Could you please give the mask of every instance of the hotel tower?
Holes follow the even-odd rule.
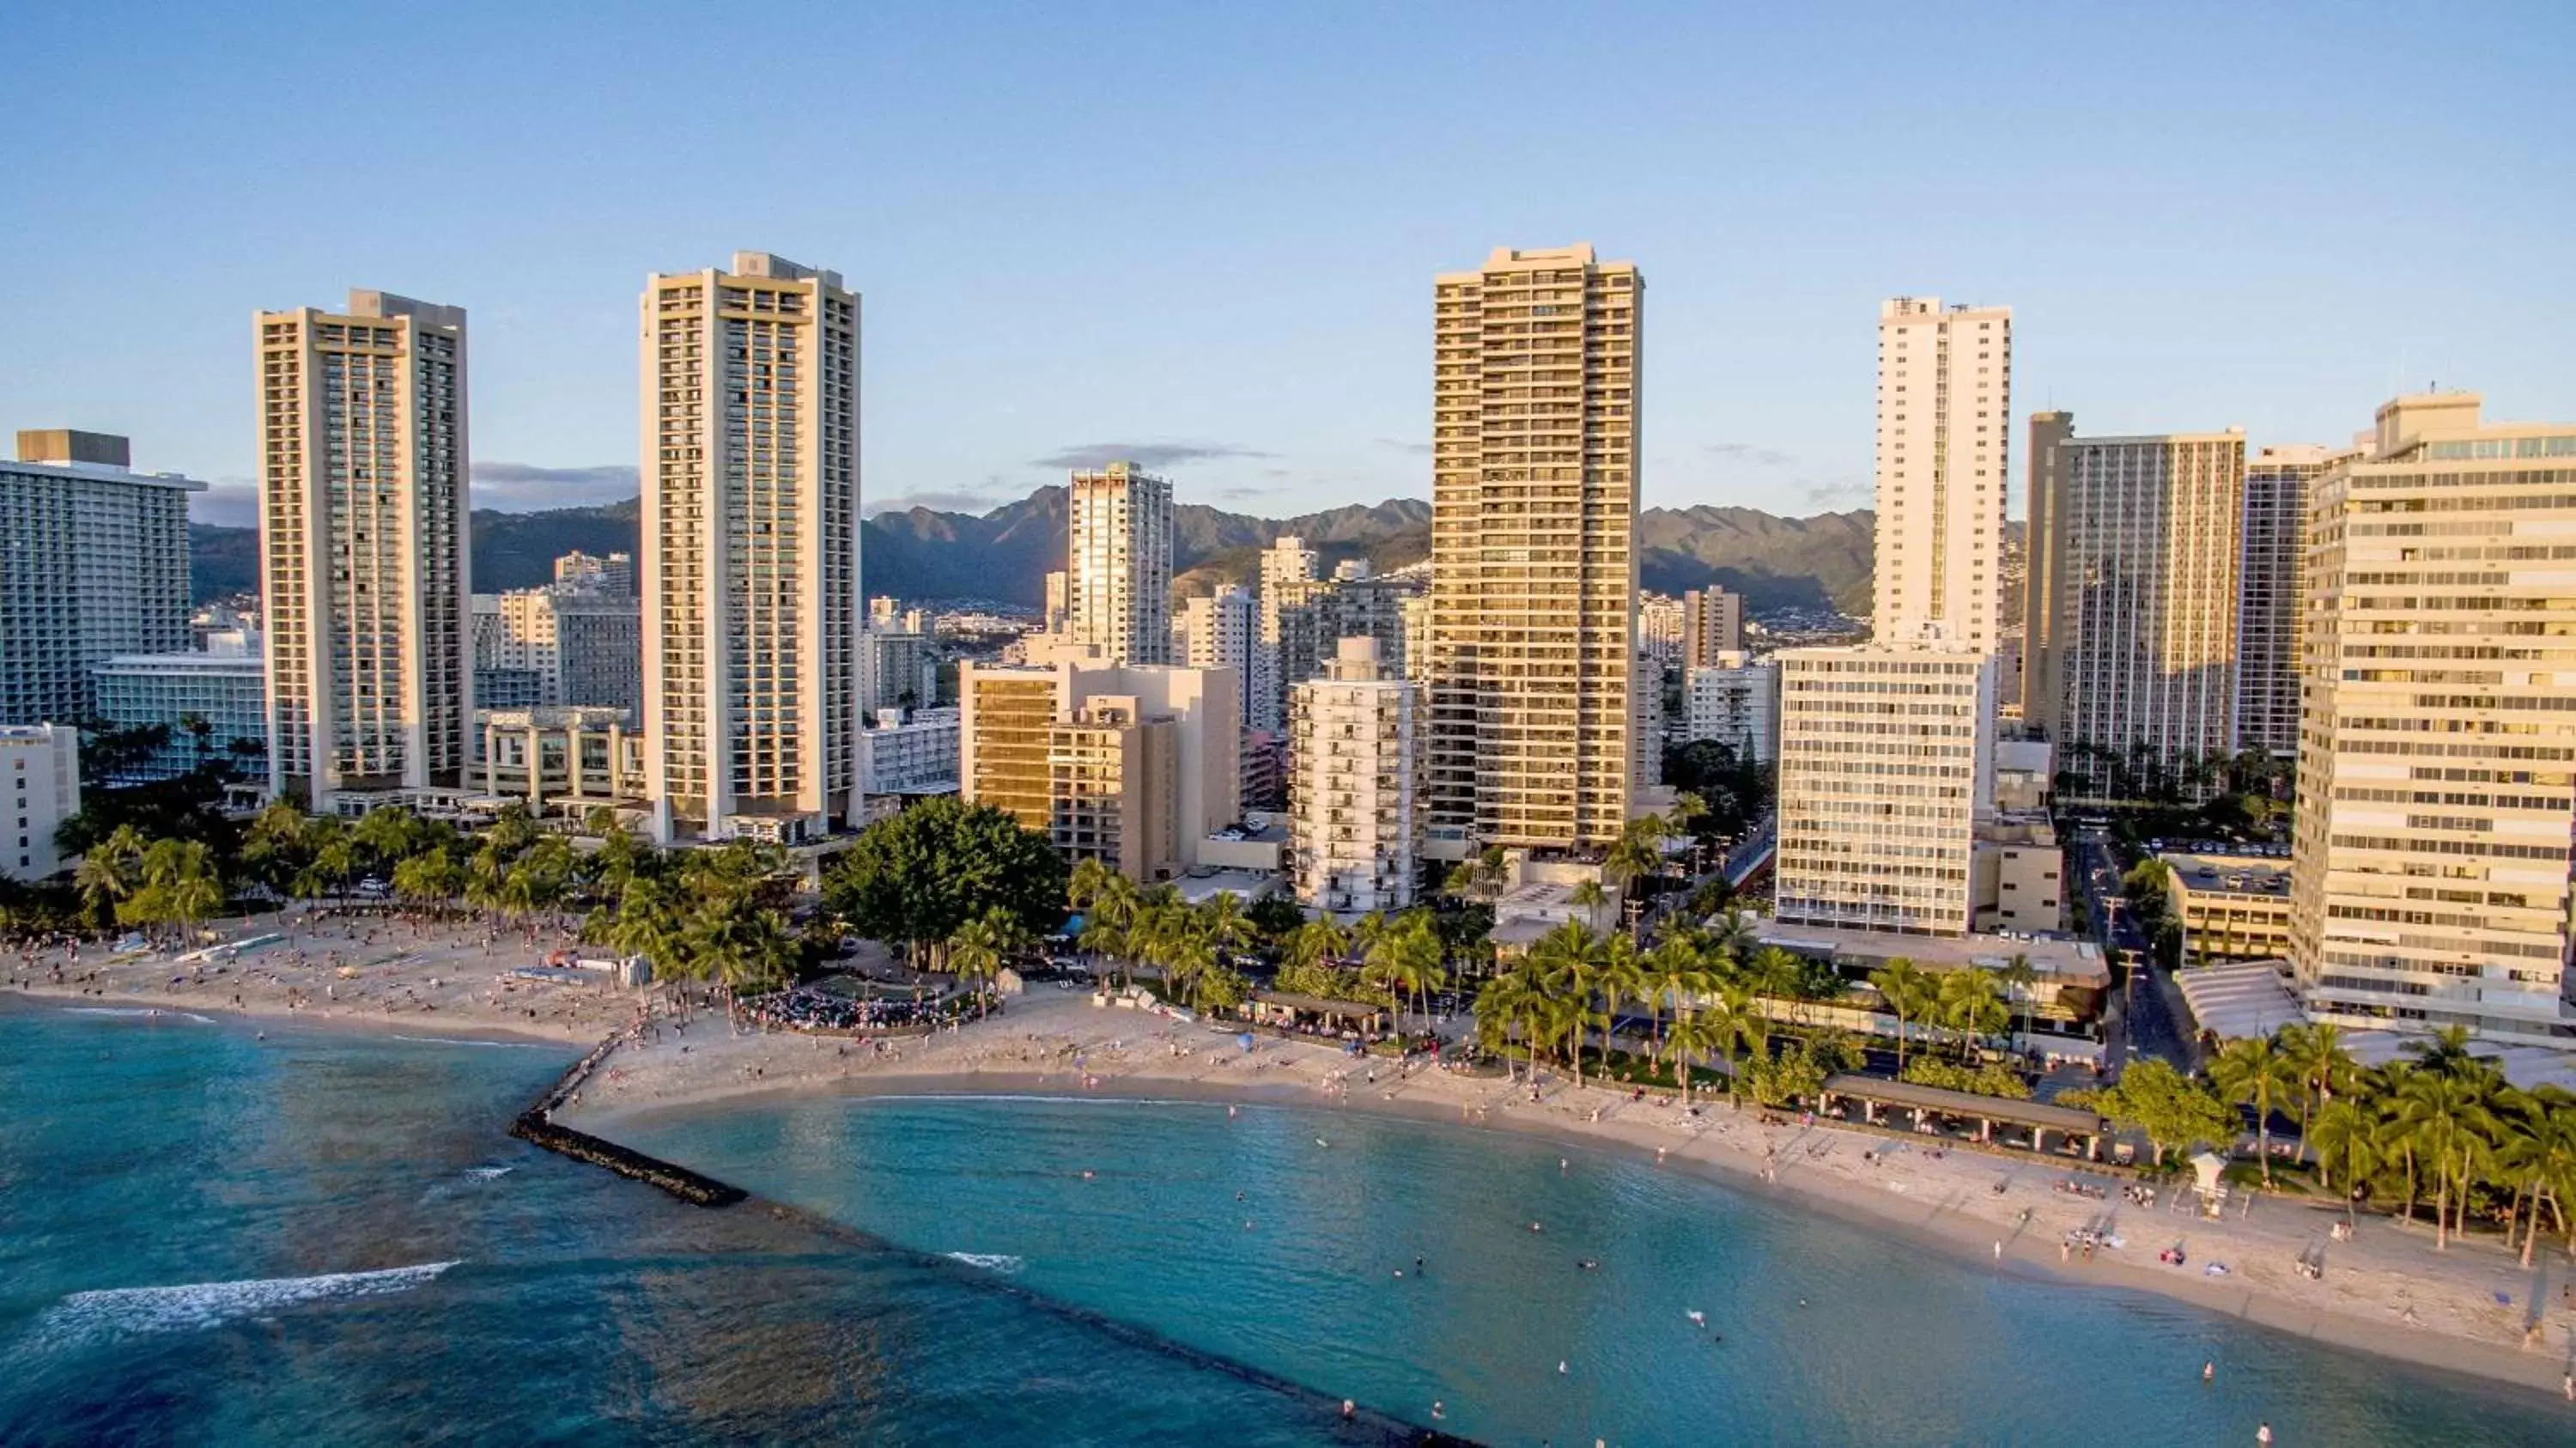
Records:
[[[1435,278],[1434,470],[1429,744],[1426,761],[1426,853],[1451,860],[1488,846],[1575,847],[1607,845],[1625,825],[1630,797],[1635,640],[1642,278],[1632,262],[1599,262],[1589,244],[1552,250],[1494,250],[1482,269]]]
[[[257,314],[254,322],[261,398],[260,531],[263,620],[266,628],[270,791],[319,809],[341,794],[463,785],[471,690],[466,316],[464,310],[372,291],[353,291],[343,314],[311,308]]]
[[[1171,664],[1172,490],[1170,482],[1125,462],[1111,462],[1098,471],[1073,473],[1069,484],[1066,631],[1076,642],[1096,646],[1103,661],[1116,664]]]
[[[834,273],[747,251],[725,269],[649,277],[641,302],[642,558],[646,766],[658,840],[755,837],[792,843],[860,820],[860,667],[859,297]]]
[[[2011,313],[2009,307],[1943,307],[1938,298],[1897,298],[1882,302],[1878,325],[1874,638],[1886,643],[1938,636],[1945,644],[1992,656],[1999,646],[2000,559],[2009,464]]]

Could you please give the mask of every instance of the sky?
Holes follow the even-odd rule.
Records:
[[[138,466],[212,479],[199,518],[244,522],[255,483],[251,314],[378,288],[469,309],[475,505],[522,509],[603,501],[635,491],[638,296],[649,273],[698,270],[754,249],[837,270],[863,295],[863,485],[870,507],[988,508],[1107,455],[1159,465],[1183,500],[1271,516],[1428,493],[1432,280],[1507,247],[1590,244],[1645,273],[1642,491],[1647,505],[1736,504],[1796,515],[1868,505],[1877,302],[1901,294],[2015,307],[2017,414],[2057,406],[2094,435],[2245,427],[2251,445],[2348,439],[2395,390],[2473,387],[2500,418],[2576,419],[2576,110],[2565,97],[2576,5],[1477,5],[979,4],[777,7],[0,3],[9,98],[0,132],[0,429],[70,425],[131,435]]]

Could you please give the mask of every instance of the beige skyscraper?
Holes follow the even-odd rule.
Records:
[[[1286,727],[1287,690],[1316,672],[1321,649],[1316,606],[1327,586],[1319,580],[1320,555],[1293,534],[1279,537],[1259,555],[1256,635],[1252,645],[1246,709],[1247,728],[1277,732]]]
[[[2380,408],[2369,450],[2309,483],[2302,709],[2294,820],[2291,956],[2310,1016],[2351,1024],[2423,1031],[2456,1024],[2503,1043],[2567,1047],[2576,1034],[2576,1009],[2565,996],[2570,937],[2570,843],[2576,828],[2576,608],[2568,581],[2568,540],[2576,537],[2576,423],[2483,425],[2476,393],[2400,396]]]
[[[272,792],[321,808],[343,793],[463,786],[472,706],[467,343],[465,311],[374,291],[352,290],[344,314],[304,308],[255,316],[261,409],[261,538]]]
[[[1077,642],[1098,646],[1111,664],[1171,663],[1172,491],[1170,482],[1121,461],[1099,470],[1072,474],[1069,491],[1066,633]]]
[[[2033,469],[2030,585],[2026,592],[2026,719],[2057,745],[2057,767],[2082,779],[2081,790],[2095,797],[2141,798],[2166,780],[2191,791],[2194,763],[2231,750],[2236,685],[2236,646],[2245,449],[2242,432],[2095,438],[2074,436],[2069,413],[2033,418],[2034,445],[2048,462]]]
[[[1999,645],[2000,558],[2010,453],[2011,311],[2006,307],[1943,307],[1937,298],[1900,298],[1882,302],[1878,326],[1874,636],[1881,641],[1905,641],[1934,630],[1949,642],[1991,655]]]
[[[1542,251],[1495,250],[1481,271],[1441,275],[1435,282],[1433,566],[1426,853],[1453,859],[1485,846],[1575,847],[1605,845],[1624,827],[1630,798],[1637,577],[1635,533],[1640,457],[1642,278],[1633,262],[1599,262],[1589,244]]]
[[[1686,591],[1681,602],[1681,635],[1680,666],[1684,671],[1719,665],[1719,655],[1743,651],[1742,598],[1713,584],[1705,588]]]
[[[2300,685],[2299,669],[2304,561],[2305,508],[2309,484],[2338,462],[2355,460],[2357,450],[2316,445],[2262,447],[2247,463],[2242,533],[2238,625],[2237,750],[2259,748],[2275,758],[2295,760],[2298,748]]]
[[[647,772],[658,839],[747,837],[793,841],[861,821],[859,637],[864,616],[860,587],[859,357],[860,299],[836,274],[763,253],[736,252],[730,269],[650,276],[641,300],[642,561]]]

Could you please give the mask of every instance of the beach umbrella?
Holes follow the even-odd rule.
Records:
[[[1254,1049],[1255,1041],[1254,1036],[1248,1032],[1238,1033],[1237,1041],[1240,1048],[1248,1053]]]

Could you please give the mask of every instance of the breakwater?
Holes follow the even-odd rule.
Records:
[[[745,1200],[748,1194],[737,1187],[553,1121],[552,1112],[574,1097],[584,1082],[633,1032],[614,1034],[597,1044],[512,1121],[507,1134],[549,1151],[654,1186],[688,1203],[707,1208],[731,1207]]]

